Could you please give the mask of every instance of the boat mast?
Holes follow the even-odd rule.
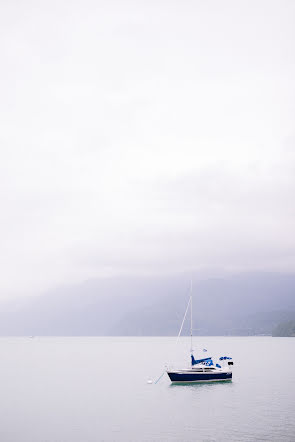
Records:
[[[192,291],[192,279],[191,281],[191,285],[190,289],[191,293],[190,299],[191,309],[191,322],[190,327],[191,343],[191,354],[193,351],[193,308]]]

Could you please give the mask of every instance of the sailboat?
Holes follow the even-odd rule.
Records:
[[[227,356],[221,356],[219,360],[222,365],[218,363],[214,364],[212,357],[208,357],[199,359],[195,359],[193,352],[193,307],[192,286],[191,282],[190,297],[177,339],[181,334],[181,333],[189,307],[190,307],[190,328],[191,346],[190,350],[191,356],[191,367],[180,369],[167,369],[167,373],[172,383],[196,383],[220,381],[232,381],[232,371],[230,367],[233,365],[232,358]]]

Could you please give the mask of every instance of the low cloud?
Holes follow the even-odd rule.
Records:
[[[294,116],[294,7],[290,2],[283,7],[277,1],[242,5],[229,1],[222,4],[174,4],[174,10],[168,2],[126,4],[89,1],[39,6],[35,2],[22,6],[14,1],[1,6],[2,52],[0,120],[0,141],[1,145],[0,186],[1,221],[0,230],[2,272],[0,291],[3,297],[39,292],[56,285],[109,275],[133,274],[137,275],[190,270],[209,272],[263,270],[293,272],[295,267],[294,220]]]

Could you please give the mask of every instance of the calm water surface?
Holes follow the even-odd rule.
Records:
[[[156,380],[162,373],[165,363],[183,367],[189,363],[189,338],[182,338],[176,347],[174,338],[44,338],[0,338],[0,442],[82,442],[115,441],[263,441],[295,441],[295,338],[248,337],[199,337],[195,339],[196,356],[203,356],[202,348],[206,346],[208,356],[232,355],[234,359],[233,382],[172,386],[166,374],[156,385],[146,383],[149,378]]]

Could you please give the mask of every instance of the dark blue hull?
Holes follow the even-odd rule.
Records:
[[[171,372],[167,372],[168,375],[172,383],[173,382],[182,382],[186,383],[193,382],[203,382],[222,381],[231,380],[232,378],[232,373],[230,372],[212,373],[183,373]]]

